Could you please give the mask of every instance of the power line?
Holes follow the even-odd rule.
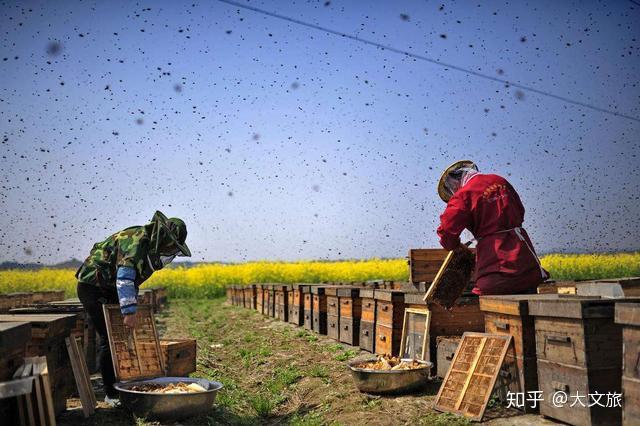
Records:
[[[278,19],[284,20],[289,22],[341,37],[346,38],[376,47],[382,50],[386,50],[424,61],[449,69],[469,74],[477,77],[511,86],[534,93],[552,98],[557,100],[603,113],[623,118],[637,122],[640,122],[640,118],[576,100],[522,84],[509,81],[452,64],[447,63],[425,56],[383,44],[346,33],[331,29],[265,10],[252,6],[239,3],[232,0],[219,0],[217,1]]]

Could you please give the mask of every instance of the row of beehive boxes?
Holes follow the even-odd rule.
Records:
[[[501,375],[512,392],[524,392],[527,412],[537,412],[528,392],[542,391],[543,400],[536,404],[544,415],[576,425],[616,424],[622,422],[622,409],[614,407],[600,407],[606,400],[616,406],[615,395],[622,393],[625,401],[624,424],[640,424],[638,403],[640,399],[640,308],[630,305],[638,299],[604,299],[597,297],[550,294],[504,296],[462,297],[450,312],[431,304],[430,347],[431,357],[441,378],[446,373],[459,339],[455,338],[466,331],[484,331],[497,334],[510,334],[513,338],[513,349],[507,356]],[[287,321],[374,353],[397,355],[399,351],[404,308],[425,307],[422,300],[424,289],[407,289],[408,284],[380,282],[362,286],[318,284],[261,284],[231,287],[227,291],[228,300],[235,305],[255,309],[266,315]],[[552,398],[559,391],[571,398],[581,395],[588,400],[584,407],[579,403],[556,406]],[[604,401],[592,401],[603,394]],[[615,304],[619,312],[614,322]]]
[[[509,378],[508,387],[511,392],[524,392],[526,412],[535,412],[574,425],[612,425],[616,424],[635,425],[640,424],[640,306],[638,298],[608,299],[590,296],[543,294],[539,295],[486,296],[480,297],[480,307],[485,313],[486,332],[512,335],[514,344],[503,365],[502,377]],[[534,403],[533,392],[543,399]]]
[[[72,336],[80,341],[90,371],[95,372],[98,366],[97,357],[97,337],[95,329],[78,298],[77,299],[55,300],[47,303],[10,306],[8,313],[0,314],[0,382],[10,379],[14,371],[22,362],[25,356],[46,356],[50,374],[55,414],[65,411],[67,398],[75,395],[77,391],[65,342],[65,338]],[[165,339],[160,341],[168,375],[184,377],[195,370],[196,339]],[[151,302],[158,309],[166,303],[166,292],[162,289],[146,289],[139,294],[139,303]],[[65,292],[55,292],[59,299],[63,298]]]
[[[423,298],[425,291],[424,283],[417,285],[401,282],[377,281],[379,282],[331,284],[258,284],[227,287],[227,298],[231,304],[257,310],[262,314],[286,321],[373,353],[398,356],[400,349],[405,308],[427,308]],[[484,331],[484,317],[479,308],[479,298],[472,296],[467,296],[459,299],[454,307],[449,311],[437,306],[429,306],[431,313],[431,323],[429,333],[429,353],[436,354],[436,343],[439,336],[458,336],[467,331]],[[432,362],[437,363],[434,355]]]

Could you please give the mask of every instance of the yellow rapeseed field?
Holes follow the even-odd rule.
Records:
[[[310,261],[292,262],[251,262],[239,264],[203,264],[188,268],[178,266],[157,272],[144,286],[163,286],[168,289],[170,297],[213,297],[222,295],[227,285],[267,282],[280,282],[284,283],[305,282],[314,283],[336,281],[340,282],[361,281],[376,279],[395,280],[408,280],[408,267],[405,259],[371,260],[362,260],[331,262]],[[542,257],[542,264],[557,280],[609,278],[613,277],[640,276],[640,252],[634,253],[600,254],[579,254],[575,255],[555,254]],[[0,293],[35,290],[64,289],[68,296],[74,296],[76,283],[74,276],[75,271],[70,269],[44,269],[35,271],[9,270],[0,272]]]

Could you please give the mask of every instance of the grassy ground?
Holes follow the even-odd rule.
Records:
[[[170,307],[158,317],[161,335],[172,338],[191,336],[198,339],[197,372],[192,375],[222,382],[224,386],[215,406],[206,416],[189,420],[186,424],[221,424],[226,425],[281,424],[304,425],[339,424],[364,424],[371,425],[394,424],[456,425],[469,424],[466,420],[450,415],[434,412],[431,407],[440,383],[433,383],[421,392],[413,395],[390,397],[376,397],[360,393],[355,387],[344,362],[360,354],[359,350],[282,322],[266,318],[254,311],[225,305],[223,299],[201,300],[173,300]],[[102,402],[94,417],[85,420],[77,409],[69,411],[58,420],[60,425],[100,424],[139,425],[148,423],[129,414],[125,410],[106,408]],[[512,424],[514,419],[507,416],[515,414],[494,407],[489,413],[489,417],[499,417],[498,424]],[[541,424],[537,417],[526,416],[517,418],[523,421],[527,418],[535,424]],[[70,401],[69,406],[77,406],[77,401]]]

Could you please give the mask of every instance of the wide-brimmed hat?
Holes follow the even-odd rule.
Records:
[[[443,201],[446,202],[450,201],[451,195],[447,191],[445,187],[446,177],[452,172],[464,167],[468,167],[477,169],[477,167],[473,161],[469,160],[461,160],[455,162],[445,169],[442,174],[439,180],[437,188],[438,194]]]
[[[182,256],[191,257],[191,252],[186,244],[187,230],[186,225],[182,219],[174,217],[169,219],[160,211],[156,211],[151,221],[157,224],[156,229],[157,234],[156,239],[156,246],[159,246],[160,242],[160,238],[165,238],[160,236],[160,231],[162,228],[165,232],[164,234],[171,242],[180,252]],[[160,247],[156,247],[157,250]]]

